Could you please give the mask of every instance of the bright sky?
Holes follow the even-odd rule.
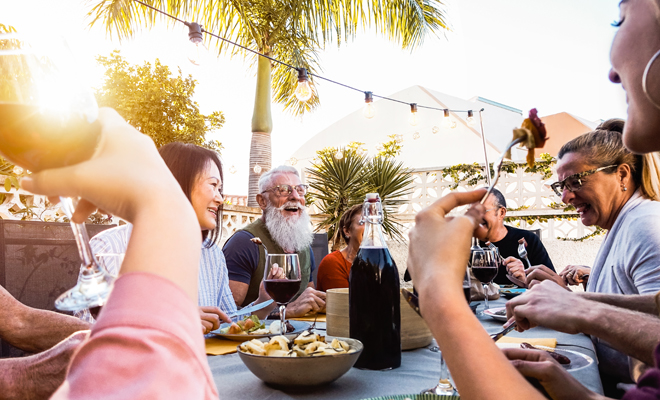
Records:
[[[542,116],[565,111],[590,120],[626,117],[625,96],[620,86],[608,82],[609,50],[615,30],[610,24],[618,19],[618,0],[447,0],[447,14],[452,30],[439,38],[429,37],[422,46],[411,53],[371,33],[364,33],[354,42],[321,51],[321,75],[377,94],[388,95],[413,85],[420,85],[458,97],[467,99],[476,95],[524,110],[536,107]],[[13,25],[20,31],[33,30],[47,35],[60,34],[67,39],[91,86],[98,86],[103,72],[94,62],[95,55],[106,55],[118,48],[130,62],[138,64],[158,58],[174,70],[178,67],[198,81],[195,99],[204,113],[220,110],[225,113],[226,125],[211,137],[220,140],[225,147],[222,155],[225,168],[225,194],[246,194],[250,138],[250,123],[253,105],[255,80],[252,60],[222,55],[217,59],[209,54],[209,62],[198,68],[186,60],[187,27],[162,24],[151,30],[143,31],[131,40],[120,43],[106,35],[102,27],[87,28],[86,3],[80,0],[0,0],[0,23]],[[283,164],[299,146],[324,128],[363,105],[363,95],[328,83],[318,85],[322,105],[315,113],[299,118],[292,117],[277,105],[273,105],[273,165]],[[410,111],[402,104],[402,118],[406,118]],[[232,164],[238,171],[235,175],[226,172]]]

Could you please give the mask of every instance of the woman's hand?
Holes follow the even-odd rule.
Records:
[[[544,265],[536,265],[526,270],[527,277],[526,278],[526,282],[529,289],[542,282],[542,281],[549,280],[554,282],[558,285],[568,290],[564,281],[558,274],[549,268]]]
[[[586,281],[585,276],[588,276],[590,273],[590,267],[582,265],[567,265],[565,269],[561,271],[559,275],[564,281],[568,285],[578,285]]]
[[[602,399],[603,397],[589,390],[579,382],[545,351],[539,350],[533,350],[515,349],[511,348],[502,350],[506,356],[510,359],[513,366],[523,375],[526,377],[537,379],[552,399]]]
[[[486,193],[485,188],[475,191],[459,193],[455,192],[448,194],[417,214],[415,221],[415,227],[409,232],[409,250],[407,266],[419,293],[423,293],[427,287],[431,290],[440,290],[444,287],[452,287],[460,289],[469,257],[470,240],[473,235],[485,237],[486,229],[480,225],[483,219],[484,207],[480,204],[475,204],[463,215],[449,217],[445,216],[456,207],[478,202]]]

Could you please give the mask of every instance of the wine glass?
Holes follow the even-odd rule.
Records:
[[[0,153],[12,162],[27,170],[35,172],[47,169],[68,166],[82,162],[92,157],[100,140],[101,130],[97,120],[98,108],[91,90],[81,82],[81,74],[64,40],[56,36],[30,37],[15,33],[0,33],[0,122]],[[84,225],[70,222],[82,262],[82,274],[77,285],[59,297],[54,304],[59,310],[75,311],[104,305],[112,288],[113,277],[99,267],[90,249],[88,235]],[[62,210],[71,219],[76,201],[70,198],[60,197]]]
[[[116,277],[119,273],[125,254],[126,253],[99,253],[95,254],[95,258],[101,267],[111,275]],[[90,313],[94,319],[97,319],[101,306],[100,306],[90,308]]]
[[[484,312],[489,309],[487,290],[488,286],[496,276],[498,271],[498,266],[494,250],[489,249],[483,249],[479,251],[472,252],[471,266],[473,275],[482,283],[484,290],[485,307]]]
[[[301,273],[298,256],[297,254],[267,254],[266,267],[264,273],[264,286],[266,291],[275,302],[279,305],[280,319],[281,324],[280,329],[282,335],[286,334],[285,317],[286,306],[299,291],[301,284]]]
[[[432,346],[429,350],[433,352],[440,352],[440,364],[441,362],[440,379],[435,387],[422,391],[421,394],[446,395],[456,395],[456,390],[450,380],[447,367],[442,354],[440,351],[438,346]],[[471,282],[469,269],[469,265],[465,271],[463,282],[463,291],[469,306],[470,300],[470,287]]]

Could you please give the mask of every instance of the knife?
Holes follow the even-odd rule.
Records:
[[[228,315],[229,319],[240,315],[251,314],[252,312],[260,310],[268,306],[273,303],[273,300],[271,299],[255,305],[248,307],[243,308],[233,313]]]
[[[491,336],[494,342],[496,342],[511,331],[516,328],[516,322],[512,318],[512,322],[511,320],[509,321],[504,325],[505,327],[502,331],[496,334]]]
[[[407,290],[402,288],[401,292],[407,302],[413,309],[417,314],[421,316],[418,297],[413,293]]]

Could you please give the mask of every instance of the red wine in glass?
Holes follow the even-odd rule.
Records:
[[[491,282],[495,277],[497,275],[498,269],[497,267],[489,267],[491,266],[484,267],[478,266],[480,267],[473,266],[472,269],[474,276],[481,282],[487,284]]]
[[[495,252],[490,249],[481,249],[481,251],[473,251],[471,257],[471,266],[473,275],[482,283],[484,291],[485,310],[489,309],[488,298],[488,286],[496,276],[498,271],[498,267]]]
[[[279,304],[286,304],[290,302],[293,297],[297,294],[301,284],[301,280],[272,279],[270,280],[264,280],[265,289],[272,299]]]

